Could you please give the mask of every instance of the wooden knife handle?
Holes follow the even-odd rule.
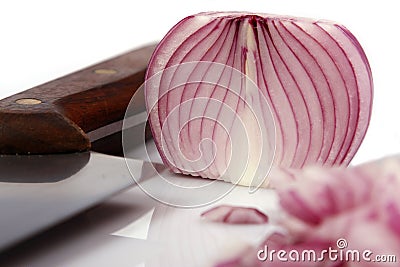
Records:
[[[0,101],[0,154],[38,154],[76,152],[90,149],[91,144],[87,133],[104,126],[123,119],[129,101],[137,89],[144,81],[144,77],[148,62],[155,48],[155,45],[149,45],[92,66],[14,95]]]

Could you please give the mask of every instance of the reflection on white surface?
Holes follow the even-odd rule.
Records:
[[[228,195],[211,205],[199,208],[185,209],[168,206],[154,200],[141,191],[139,187],[136,186],[110,199],[98,207],[42,236],[35,241],[17,250],[4,264],[0,260],[0,266],[30,266],[34,267],[51,266],[107,266],[132,267],[145,262],[146,267],[172,266],[177,267],[195,267],[212,266],[215,262],[226,258],[249,245],[254,245],[274,229],[273,220],[280,214],[275,191],[262,189],[253,194],[249,194],[247,187],[235,187]],[[212,223],[202,220],[201,216],[202,212],[219,204],[241,205],[255,207],[267,213],[271,220],[272,224],[260,225],[231,225]],[[135,169],[139,175],[144,165],[139,163]],[[148,180],[155,179],[149,175]]]
[[[135,159],[137,159],[145,161],[150,161],[154,163],[158,163],[162,164],[163,163],[155,144],[154,141],[150,140],[151,141],[148,141],[144,144],[141,143],[129,150],[129,157]]]
[[[188,209],[176,208],[158,203],[150,226],[148,240],[159,245],[161,253],[151,258],[146,261],[146,267],[173,266],[189,266],[196,267],[211,266],[221,260],[229,258],[236,253],[250,246],[258,244],[264,237],[276,228],[273,223],[279,214],[279,209],[275,192],[271,190],[262,189],[253,194],[249,194],[247,187],[237,186],[226,197],[211,205],[203,207]],[[206,210],[221,204],[237,205],[244,206],[255,207],[266,213],[271,218],[271,223],[260,225],[233,225],[208,222],[202,219],[200,215]]]
[[[141,217],[137,219],[128,225],[113,233],[111,235],[133,238],[141,239],[146,240],[148,236],[148,233],[151,221],[155,208],[152,208],[152,209]]]
[[[263,239],[269,233],[275,229],[274,221],[279,215],[279,207],[276,193],[271,190],[261,189],[251,195],[247,187],[236,186],[225,196],[210,205],[194,208],[178,208],[167,205],[144,196],[139,187],[135,187],[127,192],[138,194],[142,198],[141,202],[147,206],[151,204],[153,208],[149,208],[140,216],[132,216],[134,220],[125,224],[119,230],[112,232],[114,236],[124,237],[128,239],[142,239],[146,243],[152,244],[153,253],[151,257],[146,257],[145,267],[174,266],[191,266],[195,267],[210,266],[219,260],[227,258],[248,246],[255,245]],[[261,225],[229,225],[217,223],[212,223],[202,220],[201,214],[214,206],[222,204],[255,207],[264,212],[270,217],[271,224]],[[143,182],[151,185],[154,190],[162,191],[167,199],[182,198],[186,199],[194,196],[184,196],[184,194],[177,194],[163,186],[159,186],[159,177],[150,175]],[[129,153],[132,157],[146,160],[147,152],[152,159],[159,157],[154,142],[148,142],[147,147],[139,146]],[[208,183],[212,180],[192,177],[187,178],[170,173],[171,179],[178,183]],[[213,187],[217,188],[228,184],[221,181],[213,181]],[[211,187],[207,194],[212,195]],[[138,200],[134,200],[137,206]]]

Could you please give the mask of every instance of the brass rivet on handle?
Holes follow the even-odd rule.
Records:
[[[117,71],[113,69],[98,69],[94,70],[94,73],[99,74],[111,75],[117,73]]]
[[[19,99],[15,101],[17,104],[24,105],[34,105],[41,104],[42,102],[41,100],[32,98],[21,98],[23,99]]]

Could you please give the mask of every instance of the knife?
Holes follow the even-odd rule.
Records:
[[[122,127],[117,122],[123,119],[126,109],[133,95],[143,82],[146,68],[150,57],[156,45],[149,45],[124,54],[103,62],[6,98],[0,101],[0,154],[42,154],[86,151],[91,148],[91,142],[118,131]],[[113,123],[115,128],[108,127],[109,131],[100,135],[96,132]]]
[[[133,95],[144,81],[145,70],[155,45],[148,45],[68,75],[6,98],[0,101],[0,250],[7,248],[100,202],[112,195],[134,184],[133,176],[140,177],[153,174],[145,169],[152,164],[137,160],[124,158],[95,152],[96,148],[110,154],[115,152],[106,149],[121,146],[116,140],[120,139],[125,111]],[[139,103],[138,112],[145,112],[144,101]],[[131,169],[126,168],[128,159]]]

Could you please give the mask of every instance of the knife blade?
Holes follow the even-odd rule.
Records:
[[[71,74],[16,94],[0,101],[0,250],[3,250],[102,201],[107,198],[134,184],[133,175],[137,180],[153,173],[146,168],[152,168],[152,164],[137,160],[108,155],[93,151],[115,152],[115,147],[122,146],[114,140],[120,139],[125,110],[132,96],[144,81],[146,65],[156,45],[148,45],[86,68]],[[145,111],[144,102],[138,101],[138,112]],[[133,127],[146,122],[142,119],[133,123]],[[133,168],[127,169],[126,159]],[[96,141],[102,143],[96,147]]]

